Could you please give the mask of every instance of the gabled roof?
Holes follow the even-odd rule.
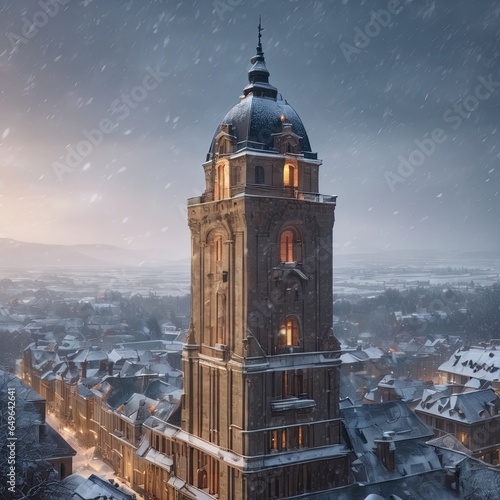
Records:
[[[427,444],[433,446],[450,450],[457,451],[463,453],[467,455],[472,455],[472,451],[463,445],[454,435],[450,434],[446,434],[442,436],[428,441],[427,440]]]
[[[392,388],[397,396],[404,401],[416,401],[421,399],[426,385],[424,381],[405,378],[395,378],[390,375],[386,375],[378,384],[379,387],[388,388]]]
[[[75,363],[90,362],[104,361],[108,361],[108,354],[104,351],[99,348],[94,348],[90,347],[86,348],[80,350],[76,353],[68,357],[72,359]]]
[[[415,410],[422,413],[437,416],[467,424],[472,424],[496,417],[500,419],[500,399],[492,389],[480,390],[454,394],[447,394],[437,393],[424,398],[418,405]]]
[[[375,452],[371,451],[363,454],[353,461],[351,469],[356,481],[361,482],[376,483],[414,475],[426,473],[442,469],[438,455],[433,448],[423,443],[405,442],[398,442],[394,444],[394,455],[395,467],[393,471],[388,470],[382,462],[377,456]]]
[[[383,438],[383,432],[394,431],[393,442],[412,440],[426,440],[433,437],[433,433],[409,408],[403,401],[392,401],[390,402],[364,405],[340,409],[340,415],[343,420],[355,453],[364,453],[372,451],[374,440]]]
[[[143,422],[151,414],[158,403],[158,401],[144,396],[144,394],[139,394],[135,393],[122,405],[117,408],[118,411],[134,422]]]

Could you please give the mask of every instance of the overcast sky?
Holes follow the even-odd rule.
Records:
[[[381,251],[387,249],[500,250],[500,45],[500,2],[482,0],[479,6],[469,0],[440,1],[262,0],[171,1],[167,0],[51,0],[42,1],[0,0],[0,236],[44,243],[107,243],[128,248],[164,248],[169,259],[189,256],[189,232],[185,216],[186,199],[199,194],[205,185],[202,164],[219,121],[238,100],[247,81],[250,58],[255,52],[258,17],[262,13],[264,51],[271,81],[296,110],[306,126],[313,151],[322,159],[320,192],[338,195],[335,246],[337,253]]]

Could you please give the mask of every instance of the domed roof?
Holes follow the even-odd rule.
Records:
[[[264,150],[273,150],[273,134],[281,133],[284,125],[291,125],[293,133],[300,137],[297,153],[311,153],[311,148],[305,128],[300,118],[294,109],[278,93],[277,89],[269,83],[269,72],[266,66],[260,39],[260,33],[261,29],[259,24],[259,42],[257,48],[257,54],[251,58],[252,66],[248,73],[249,84],[244,88],[244,94],[239,102],[226,114],[217,128],[212,141],[207,159],[210,158],[215,148],[216,138],[224,126],[230,135],[234,137],[237,144],[237,151],[246,148]]]

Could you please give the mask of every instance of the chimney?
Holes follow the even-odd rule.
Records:
[[[83,361],[81,364],[81,378],[83,379],[87,378],[87,368],[88,364],[87,361]]]
[[[376,455],[386,468],[390,472],[394,471],[395,467],[395,445],[393,439],[394,431],[388,431],[383,433],[382,439],[378,439],[374,440],[375,447],[375,451]]]
[[[108,375],[113,375],[113,367],[114,363],[111,361],[109,361],[108,364]]]

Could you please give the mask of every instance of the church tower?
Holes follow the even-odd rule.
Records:
[[[258,44],[240,101],[225,115],[215,133],[203,167],[206,185],[204,195],[188,200],[188,218],[192,241],[191,288],[192,306],[190,330],[183,354],[184,390],[181,431],[175,436],[178,445],[175,460],[176,481],[193,492],[202,490],[207,498],[232,499],[257,499],[280,498],[327,490],[347,484],[348,475],[347,450],[340,444],[341,424],[339,418],[339,345],[332,332],[332,240],[336,197],[319,194],[318,178],[321,162],[312,151],[304,125],[295,111],[270,82],[261,42],[261,28],[259,24]]]

